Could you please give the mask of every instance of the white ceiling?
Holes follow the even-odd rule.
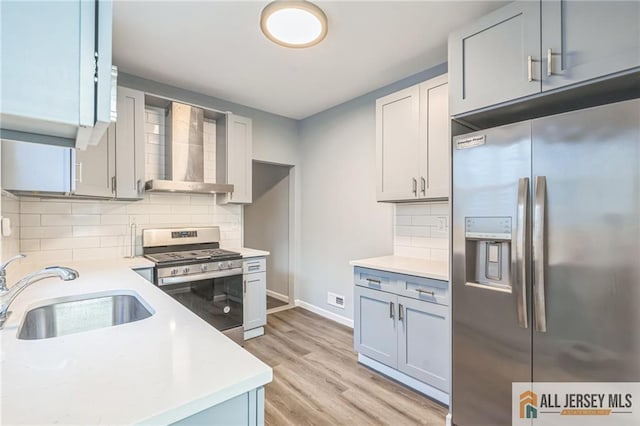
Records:
[[[260,12],[268,1],[175,1],[116,1],[114,8],[114,62],[122,71],[296,119],[301,119],[446,61],[446,40],[449,32],[504,4],[497,1],[376,1],[317,1],[329,19],[329,33],[320,45],[306,49],[289,49],[276,45],[263,36],[259,27]]]

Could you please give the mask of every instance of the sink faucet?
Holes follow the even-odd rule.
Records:
[[[26,257],[24,255],[19,255],[0,265],[0,328],[1,330],[9,314],[8,309],[11,304],[18,295],[28,286],[40,280],[53,277],[57,277],[64,281],[74,280],[79,277],[79,273],[75,270],[70,268],[55,266],[48,267],[36,272],[29,274],[21,279],[13,286],[9,290],[6,286],[6,268],[8,264],[15,260]]]

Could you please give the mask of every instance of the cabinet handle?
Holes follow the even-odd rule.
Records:
[[[527,59],[528,75],[528,81],[531,82],[533,81],[533,59],[531,55],[529,55]]]
[[[243,293],[246,294],[246,280],[243,280]]]
[[[415,291],[421,294],[423,293],[429,295],[433,297],[435,295],[434,291],[420,289],[416,289]]]
[[[399,312],[399,321],[403,321],[404,317],[403,312],[403,305],[401,304],[400,303],[398,308]]]
[[[368,278],[365,279],[370,283],[380,285],[381,283],[381,281],[376,279]]]
[[[547,76],[551,76],[552,74],[552,54],[553,56],[552,48],[549,48],[547,52]]]
[[[111,178],[111,182],[112,192],[115,193],[116,191],[116,176],[112,176]]]
[[[421,190],[422,194],[426,196],[426,179],[423,177],[421,177]]]
[[[393,319],[395,317],[394,310],[394,306],[393,302],[389,302],[390,311],[389,312],[389,317]]]
[[[414,177],[413,179],[412,177],[413,189],[412,193],[413,192],[416,197],[417,195],[417,179]]]
[[[138,179],[136,183],[136,190],[138,195],[140,195],[142,191],[142,180],[140,179]]]
[[[260,265],[256,265],[252,266],[248,266],[248,271],[255,271],[260,269]]]

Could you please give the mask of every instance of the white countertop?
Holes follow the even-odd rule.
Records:
[[[449,270],[447,262],[438,262],[424,259],[398,256],[391,255],[389,256],[377,257],[350,261],[350,265],[410,275],[424,277],[439,280],[449,281]]]
[[[224,249],[241,253],[244,258],[261,257],[270,255],[270,252],[262,250],[244,247],[223,247]]]
[[[11,314],[0,333],[0,365],[2,381],[0,424],[130,424],[134,423],[165,424],[173,422],[264,385],[272,380],[272,369],[266,365],[134,272],[129,268],[147,264],[138,260],[121,259],[103,261],[65,262],[64,266],[76,268],[81,274],[76,281],[64,282],[54,279],[42,280],[25,289],[11,305]],[[48,299],[81,294],[91,294],[123,289],[129,293],[137,293],[155,313],[150,317],[136,322],[53,338],[29,341],[16,339],[18,328],[27,310],[47,303]],[[26,265],[12,265],[9,283],[14,283],[15,277],[37,268]]]

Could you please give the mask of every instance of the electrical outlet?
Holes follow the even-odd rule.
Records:
[[[340,295],[330,292],[328,292],[328,304],[344,309],[345,304],[345,300],[344,296]]]
[[[448,230],[448,217],[446,216],[437,216],[436,218],[438,222],[437,231],[443,232],[447,232]]]

